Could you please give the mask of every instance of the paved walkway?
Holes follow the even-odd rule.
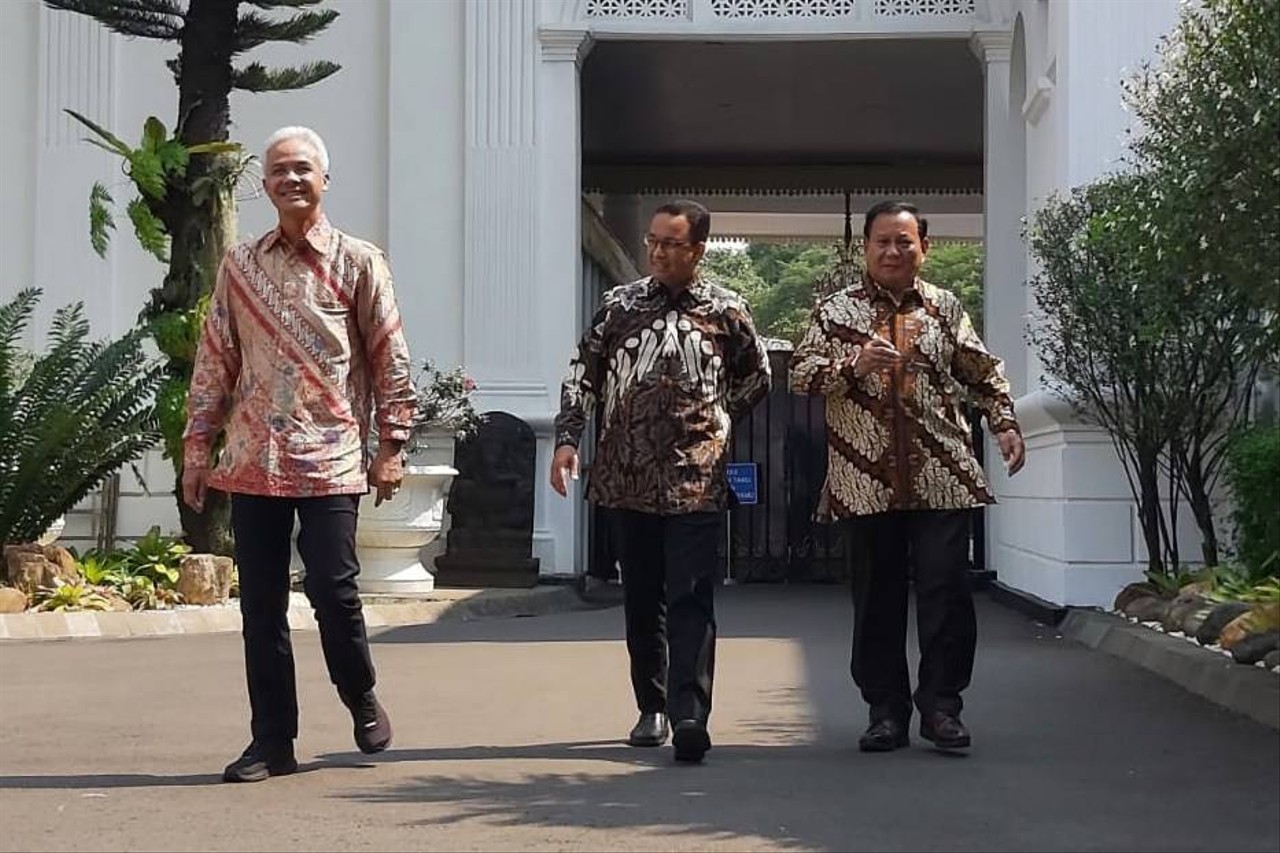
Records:
[[[702,767],[673,766],[669,750],[632,750],[619,741],[633,721],[618,608],[377,629],[374,653],[397,737],[393,750],[369,760],[352,749],[348,719],[327,682],[314,631],[296,635],[304,728],[298,746],[305,772],[255,785],[221,785],[217,773],[247,742],[239,637],[228,633],[140,639],[0,644],[0,850],[1280,850],[1280,732],[1203,700],[1146,671],[1063,638],[984,598],[980,602],[981,649],[966,713],[976,744],[968,757],[942,756],[913,737],[912,749],[877,756],[856,752],[865,716],[847,676],[849,608],[844,588],[751,586],[722,591],[713,750]]]

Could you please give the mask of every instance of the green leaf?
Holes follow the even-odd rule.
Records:
[[[167,192],[164,167],[160,158],[155,152],[140,149],[134,152],[129,161],[129,175],[142,193],[156,200],[163,200]]]
[[[74,110],[64,109],[65,112],[97,134],[100,140],[88,139],[84,140],[102,147],[106,150],[128,159],[132,153],[133,149],[117,137],[99,125]]]
[[[213,155],[237,153],[242,152],[243,146],[239,143],[226,141],[224,142],[211,142],[203,143],[187,146],[186,150],[192,155],[201,154],[208,154]]]
[[[241,13],[237,23],[233,54],[243,53],[269,41],[297,43],[303,43],[326,29],[340,15],[335,9],[301,12],[281,21],[273,21],[253,11]]]
[[[91,190],[90,201],[90,234],[91,244],[95,252],[101,257],[105,257],[110,238],[109,231],[115,230],[116,227],[110,206],[115,202],[103,184],[99,182],[95,182]]]
[[[141,148],[151,152],[156,152],[169,136],[164,124],[156,116],[150,116],[145,120]]]
[[[127,211],[135,229],[135,233],[142,248],[164,263],[168,263],[167,251],[168,245],[168,235],[162,221],[153,214],[144,200],[137,197],[128,204]]]

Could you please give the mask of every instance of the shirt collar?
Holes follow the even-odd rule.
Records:
[[[687,288],[681,292],[676,301],[680,302],[691,300],[696,303],[705,299],[709,293],[707,281],[696,271],[694,278]],[[649,277],[646,295],[655,298],[660,297],[666,299],[670,298],[664,285],[653,276]]]
[[[315,252],[321,255],[325,255],[331,246],[335,231],[326,216],[322,215],[318,221],[306,232],[303,239]],[[283,233],[278,225],[263,237],[261,246],[264,251],[270,251],[277,243],[284,244]]]
[[[872,298],[882,297],[896,303],[901,304],[912,298],[919,302],[923,303],[923,293],[920,286],[922,282],[918,275],[914,278],[912,284],[904,290],[900,299],[895,299],[892,292],[882,286],[869,275],[863,274],[864,288]]]

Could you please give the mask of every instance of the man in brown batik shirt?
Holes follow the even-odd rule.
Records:
[[[587,497],[606,509],[622,569],[627,642],[632,682],[641,717],[627,739],[634,746],[661,746],[675,721],[672,737],[676,761],[699,762],[711,745],[706,723],[710,714],[716,633],[713,593],[717,577],[716,547],[729,500],[726,471],[731,422],[751,409],[769,391],[770,377],[767,354],[757,336],[745,301],[738,294],[702,279],[697,272],[710,230],[710,212],[693,201],[677,201],[656,210],[645,239],[652,276],[609,291],[573,356],[562,390],[561,410],[556,420],[557,449],[551,467],[551,486],[566,496],[568,478],[577,476],[577,447],[593,406],[601,406],[600,432]]]
[[[910,204],[884,201],[868,210],[863,228],[867,275],[819,303],[791,365],[791,388],[797,393],[826,395],[828,470],[820,514],[841,520],[852,561],[854,620],[851,671],[870,709],[871,725],[859,742],[863,751],[888,751],[908,745],[907,728],[914,704],[921,714],[920,735],[944,750],[969,747],[970,735],[960,720],[961,692],[970,682],[976,646],[976,620],[967,578],[970,518],[973,508],[995,501],[972,451],[970,431],[962,406],[966,390],[985,414],[1011,476],[1022,467],[1025,451],[1001,361],[987,351],[956,296],[917,277],[928,248],[927,223]],[[912,694],[905,650],[909,564],[914,578],[920,657],[917,688]]]

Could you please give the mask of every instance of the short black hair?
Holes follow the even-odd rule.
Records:
[[[709,236],[711,224],[711,213],[706,207],[695,201],[684,199],[680,199],[661,205],[654,211],[654,215],[665,214],[675,217],[682,216],[688,221],[690,228],[690,242],[694,244],[705,242]]]
[[[928,229],[928,220],[920,215],[916,206],[907,202],[895,200],[886,200],[877,203],[866,211],[863,230],[864,239],[869,239],[874,220],[881,215],[895,215],[901,213],[908,213],[917,221],[919,234],[922,239],[927,237]]]

